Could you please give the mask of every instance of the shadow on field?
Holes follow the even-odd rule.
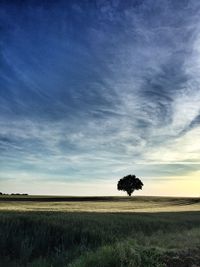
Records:
[[[136,267],[183,267],[200,266],[200,215],[200,211],[181,211],[178,207],[188,205],[190,210],[194,206],[199,208],[200,198],[154,197],[68,197],[46,196],[0,196],[0,204],[6,209],[0,212],[0,266],[13,267],[84,267],[120,267],[125,266]],[[155,208],[173,206],[173,212],[163,211],[152,212],[153,205]],[[76,207],[76,212],[62,210],[62,206],[59,202],[70,209]],[[137,210],[147,206],[151,211],[137,212]],[[87,208],[87,204],[91,212],[83,211],[78,208]],[[34,208],[37,210],[20,210],[24,205],[26,209]],[[49,211],[39,211],[44,205]],[[107,212],[101,212],[100,208],[106,208]],[[113,203],[116,203],[114,212],[112,211]],[[132,211],[126,212],[128,206]],[[13,210],[5,210],[13,207]],[[95,212],[99,206],[99,211]]]
[[[80,212],[40,212],[34,211],[30,212],[9,211],[5,212],[0,212],[0,266],[13,267],[23,266],[32,267],[60,267],[64,266],[75,267],[89,267],[93,266],[100,267],[115,267],[128,266],[132,267],[157,266],[190,267],[195,264],[200,264],[200,242],[200,212],[182,212],[176,213],[172,212],[152,213],[102,213]]]

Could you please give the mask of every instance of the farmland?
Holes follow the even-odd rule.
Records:
[[[15,196],[1,196],[0,201],[0,266],[11,267],[25,266],[32,267],[60,267],[64,266],[71,267],[101,267],[144,266],[191,267],[200,265],[200,198],[137,197],[81,197]]]
[[[0,196],[0,211],[46,211],[69,212],[169,212],[192,211],[200,211],[200,198],[189,198],[167,197],[78,197],[36,196]]]

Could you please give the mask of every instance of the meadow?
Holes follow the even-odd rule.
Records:
[[[200,198],[137,197],[75,197],[13,196],[0,196],[0,267],[17,267],[21,266],[34,267],[131,267],[137,266],[146,267],[195,267],[200,266]]]

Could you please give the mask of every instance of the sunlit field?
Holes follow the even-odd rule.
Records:
[[[1,196],[0,207],[0,266],[7,267],[21,266],[36,267],[60,267],[64,266],[75,267],[119,267],[126,266],[133,267],[137,266],[146,267],[150,266],[185,267],[200,266],[200,198],[192,198],[140,197],[85,197],[66,197],[6,196]]]
[[[44,211],[75,212],[143,212],[167,212],[190,211],[200,211],[200,198],[187,198],[165,197],[70,197],[36,196],[0,196],[0,210],[13,211]]]

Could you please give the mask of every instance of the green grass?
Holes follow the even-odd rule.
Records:
[[[114,213],[108,212],[84,212],[29,211],[19,210],[20,206],[17,206],[17,210],[10,210],[9,205],[17,205],[19,204],[12,201],[8,203],[8,210],[5,209],[0,212],[0,266],[5,267],[60,267],[64,266],[71,267],[133,267],[137,266],[146,267],[177,267],[191,267],[200,265],[200,211],[158,212],[132,212],[128,213],[122,212]],[[179,200],[179,205],[198,205],[197,198],[195,204],[189,199],[168,199],[142,198],[143,206],[145,201],[147,206],[152,202],[161,205],[168,203],[168,206],[177,207]],[[111,204],[114,202],[126,207],[132,202],[135,207],[142,202],[140,198],[134,198],[130,200],[126,198],[118,198],[114,201],[112,198]],[[109,199],[104,199],[104,205],[109,210]],[[92,199],[90,204],[96,204],[98,210],[98,200]],[[28,205],[39,205],[37,201]],[[51,202],[44,203],[51,205]],[[84,204],[83,199],[81,209]],[[84,203],[88,205],[88,200]],[[73,205],[76,203],[72,200]],[[58,202],[59,205],[63,203]]]

